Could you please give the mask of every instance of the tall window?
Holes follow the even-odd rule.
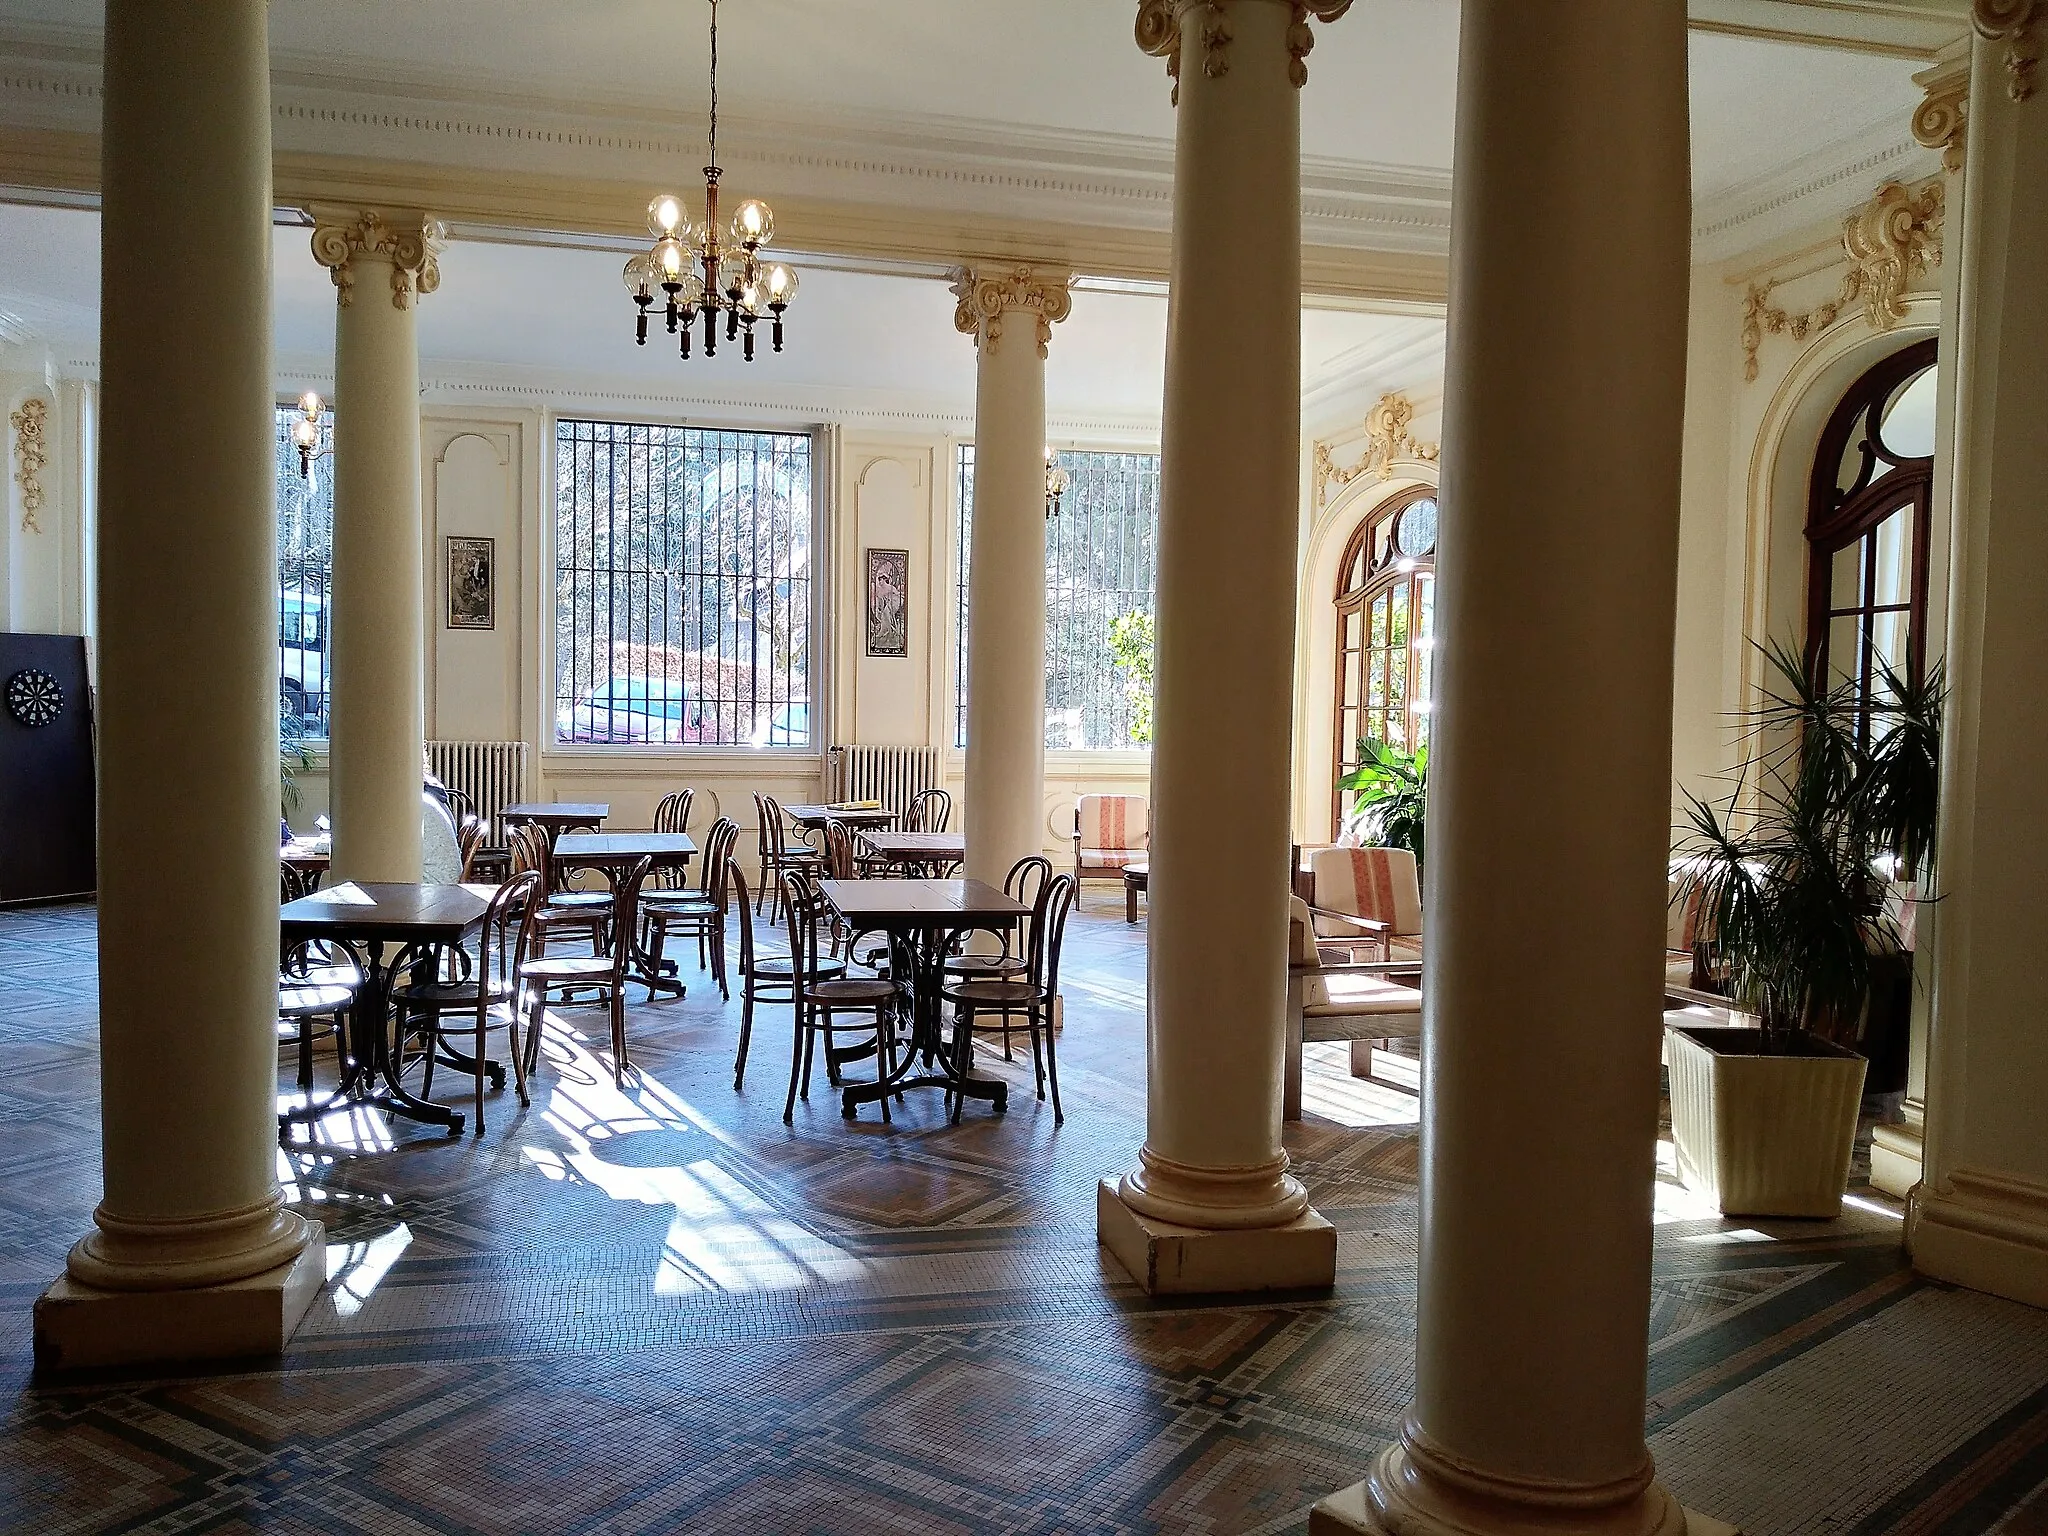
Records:
[[[1924,666],[1938,343],[1930,339],[1905,348],[1872,368],[1849,390],[1822,433],[1812,479],[1806,535],[1809,546],[1807,652],[1810,668],[1833,684],[1850,682],[1866,707],[1881,691],[1883,667],[1917,682]]]
[[[1134,646],[1149,653],[1155,589],[1160,458],[1154,454],[1063,451],[1057,458],[1070,477],[1058,515],[1048,518],[1046,558],[1046,746],[1050,749],[1118,750],[1148,746],[1149,685],[1132,663]],[[975,455],[970,444],[958,452],[959,521],[956,629],[956,746],[966,741],[968,599]],[[1123,636],[1122,663],[1113,635]]]
[[[318,739],[328,736],[331,655],[328,620],[332,575],[333,514],[331,460],[314,460],[303,477],[291,427],[302,413],[294,406],[279,406],[275,412],[274,462],[278,532],[277,549],[278,637],[282,709],[297,718],[302,733]],[[332,413],[322,414],[320,442],[331,442]]]
[[[1359,741],[1368,736],[1410,753],[1426,742],[1432,699],[1436,544],[1438,507],[1434,490],[1424,487],[1401,493],[1367,513],[1344,550],[1334,597],[1336,609],[1336,688],[1333,757],[1339,781],[1359,765]],[[1339,823],[1344,815],[1343,792],[1336,793]]]
[[[805,435],[562,419],[556,443],[556,741],[713,746],[809,747],[813,523],[810,438]]]

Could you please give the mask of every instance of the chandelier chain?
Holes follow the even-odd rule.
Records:
[[[710,0],[711,9],[710,42],[709,111],[709,165],[714,168],[718,165],[717,151],[718,101],[717,81],[718,59],[717,0]]]

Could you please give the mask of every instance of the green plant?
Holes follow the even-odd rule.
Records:
[[[1411,754],[1371,736],[1359,741],[1360,766],[1338,780],[1338,789],[1354,793],[1348,825],[1352,832],[1370,845],[1403,848],[1413,853],[1419,867],[1424,861],[1429,748],[1425,742]]]
[[[1860,1042],[1874,986],[1905,946],[1889,891],[1891,880],[1913,878],[1933,853],[1943,679],[1939,665],[1917,682],[1881,664],[1867,705],[1851,682],[1828,688],[1789,647],[1759,647],[1775,678],[1762,703],[1746,715],[1748,753],[1724,806],[1691,794],[1680,851],[1677,900],[1697,903],[1696,925],[1708,970],[1739,1005],[1759,1015],[1771,1051],[1796,1054],[1806,1033],[1847,1045]]]
[[[297,809],[301,799],[296,775],[312,768],[315,759],[306,744],[307,739],[303,721],[288,703],[281,701],[279,715],[279,776],[281,808],[286,815]]]
[[[1153,687],[1155,655],[1155,629],[1152,614],[1134,611],[1112,620],[1108,639],[1114,665],[1124,673],[1123,685],[1132,710],[1130,736],[1132,744],[1149,744],[1152,738]]]

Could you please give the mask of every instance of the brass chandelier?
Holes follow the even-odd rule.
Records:
[[[711,0],[709,146],[703,224],[694,228],[680,196],[663,192],[650,201],[646,214],[653,247],[626,263],[623,280],[637,307],[636,343],[646,345],[649,316],[661,294],[667,332],[678,336],[680,356],[691,356],[693,330],[701,314],[704,355],[715,356],[723,317],[724,340],[740,340],[745,361],[755,358],[755,325],[765,316],[770,319],[772,350],[783,350],[783,316],[798,287],[797,273],[781,262],[762,263],[760,253],[773,237],[774,217],[766,202],[750,198],[738,204],[722,242],[719,209],[720,168],[717,162],[717,0]]]

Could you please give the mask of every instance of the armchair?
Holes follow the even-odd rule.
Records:
[[[1404,849],[1328,847],[1309,853],[1313,895],[1310,902],[1316,935],[1349,946],[1374,946],[1379,960],[1419,964],[1422,954],[1422,907],[1418,867],[1413,854]]]
[[[1419,1039],[1423,1031],[1419,963],[1415,961],[1363,962],[1332,959],[1314,939],[1311,908],[1298,897],[1291,897],[1286,1059],[1283,1087],[1283,1119],[1301,1119],[1304,1041],[1350,1041],[1352,1075],[1363,1076],[1369,1071],[1372,1042],[1390,1039]]]
[[[1148,802],[1143,796],[1090,794],[1078,797],[1074,841],[1076,878],[1120,878],[1124,868],[1147,860],[1149,848]]]

